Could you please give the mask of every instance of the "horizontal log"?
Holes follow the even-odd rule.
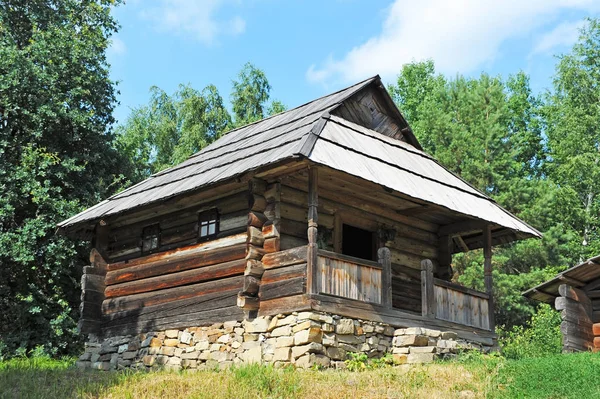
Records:
[[[390,247],[399,251],[415,255],[424,259],[437,259],[438,255],[438,250],[437,246],[435,242],[431,243],[432,244],[422,241],[416,240],[402,236],[397,235],[395,239],[391,243]]]
[[[149,331],[159,331],[169,329],[180,329],[188,327],[208,326],[215,323],[236,320],[240,320],[244,318],[243,310],[235,304],[232,306],[223,306],[222,308],[211,310],[200,310],[193,313],[182,315],[175,315],[159,319],[155,319],[145,322],[136,321],[131,323],[104,328],[103,332],[105,336],[127,335],[131,335]],[[232,299],[236,300],[238,298],[234,297]]]
[[[243,274],[246,266],[246,261],[243,259],[233,261],[200,267],[194,269],[147,278],[112,285],[107,287],[105,291],[106,298],[111,298],[136,294],[144,292],[154,291],[196,283],[213,280],[236,275]]]
[[[419,313],[422,309],[421,299],[419,298],[409,297],[396,294],[392,294],[392,304],[394,308],[402,309]]]
[[[594,338],[594,336],[591,328],[586,328],[583,326],[576,325],[568,322],[562,322],[560,326],[560,330],[563,335],[573,336],[582,339],[586,339],[590,340]]]
[[[591,305],[591,302],[586,293],[582,290],[573,287],[566,284],[560,284],[558,291],[561,296],[583,304],[587,306]]]
[[[259,298],[262,300],[266,300],[283,297],[286,297],[304,293],[305,291],[306,279],[303,277],[298,277],[296,278],[288,279],[271,283],[261,283],[259,294]]]
[[[274,283],[280,281],[300,277],[305,277],[307,272],[307,267],[305,262],[301,264],[297,264],[276,268],[266,270],[261,279],[261,284],[265,284]]]
[[[227,247],[246,242],[246,233],[245,233],[225,237],[215,240],[200,243],[181,248],[179,248],[168,251],[152,254],[132,260],[112,263],[107,265],[108,272],[140,265],[147,264],[158,261],[162,261],[165,257],[181,258],[185,258],[189,256],[195,256],[195,252],[219,248]]]
[[[220,215],[219,220],[219,230],[224,231],[233,229],[237,229],[241,227],[246,227],[248,219],[248,210],[242,210],[237,212],[228,214]]]
[[[113,298],[105,300],[102,305],[102,310],[104,314],[129,310],[138,309],[144,307],[166,303],[176,300],[180,300],[204,295],[215,292],[237,289],[238,291],[242,288],[243,282],[243,276],[236,276],[218,280],[167,289],[132,295],[124,297]]]
[[[282,233],[280,237],[280,248],[281,250],[285,250],[293,248],[300,247],[308,245],[308,240],[306,239],[290,236],[284,233]]]
[[[229,247],[192,251],[186,254],[186,256],[176,257],[167,256],[163,259],[157,259],[152,262],[118,270],[108,272],[105,280],[107,285],[110,285],[127,282],[193,269],[200,268],[236,260],[243,259],[246,253],[246,244],[238,244],[233,246]]]
[[[307,255],[307,249],[306,245],[301,247],[293,248],[264,255],[262,261],[264,268],[267,269],[286,266],[296,264],[302,263],[306,263]]]
[[[258,311],[258,316],[264,316],[275,315],[284,313],[305,311],[311,309],[311,302],[308,296],[301,294],[292,296],[267,300],[261,300],[260,307]]]
[[[295,221],[286,218],[282,218],[281,221],[280,233],[292,236],[306,240],[308,240],[307,231],[308,227],[307,223]]]
[[[199,310],[210,310],[222,308],[224,306],[230,305],[234,302],[232,298],[236,297],[240,287],[231,287],[221,286],[222,289],[212,292],[184,299],[173,300],[169,302],[106,314],[103,319],[106,326],[112,326],[136,322],[150,322],[154,319],[159,319],[176,314],[182,315],[195,312]]]
[[[421,261],[425,259],[420,256],[399,251],[399,250],[393,248],[390,249],[391,255],[391,262],[397,264],[402,265],[416,270],[420,270],[421,266]],[[434,270],[438,269],[439,265],[436,259],[430,259],[434,265]]]
[[[167,200],[158,205],[148,206],[146,210],[136,208],[136,212],[129,215],[119,215],[117,220],[109,224],[112,234],[116,234],[120,239],[124,236],[141,235],[141,228],[156,223],[161,223],[161,228],[168,227],[178,223],[178,220],[189,217],[196,218],[199,212],[216,208],[223,214],[239,211],[247,208],[247,189],[243,189],[245,183],[235,183],[231,184],[223,184],[216,188],[191,195],[182,196],[171,201]],[[182,209],[174,213],[174,209]]]
[[[300,207],[290,204],[282,202],[280,206],[281,218],[286,219],[292,220],[298,222],[308,223],[308,208]],[[319,213],[318,217],[318,221],[319,225],[328,228],[333,228],[334,218],[332,215],[327,214],[323,213]]]
[[[572,312],[580,317],[584,316],[589,318],[591,311],[591,305],[587,305],[565,297],[557,297],[555,300],[555,308],[558,310],[567,310],[568,312]]]

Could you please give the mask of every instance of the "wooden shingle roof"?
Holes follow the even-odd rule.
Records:
[[[136,185],[60,223],[59,228],[66,232],[80,225],[94,223],[103,218],[133,211],[138,207],[160,201],[205,187],[287,159],[302,158],[362,178],[407,195],[474,218],[493,223],[516,233],[516,238],[541,236],[539,232],[506,211],[489,198],[443,167],[430,156],[422,151],[409,126],[393,103],[378,76],[376,76],[337,92],[282,113],[232,131],[180,164],[156,174]],[[375,112],[376,107],[386,107],[386,112]]]

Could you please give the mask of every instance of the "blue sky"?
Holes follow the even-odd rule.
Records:
[[[392,82],[404,63],[432,57],[439,72],[451,77],[459,73],[475,77],[482,72],[504,76],[522,69],[530,75],[533,89],[538,93],[550,87],[556,61],[554,55],[566,52],[577,38],[577,32],[585,17],[600,15],[600,0],[422,0],[418,1],[348,0],[297,1],[257,0],[130,0],[113,11],[121,26],[108,52],[112,78],[119,81],[120,103],[115,112],[118,121],[124,121],[132,108],[147,103],[152,84],[172,93],[180,83],[188,83],[198,89],[214,83],[228,103],[232,80],[247,61],[264,70],[272,87],[272,98],[281,100],[289,107],[293,107],[379,73],[387,84]]]

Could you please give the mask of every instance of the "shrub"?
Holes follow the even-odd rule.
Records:
[[[514,326],[509,331],[498,327],[499,341],[502,350],[502,354],[509,359],[521,359],[531,357],[541,357],[561,353],[562,347],[562,339],[560,331],[560,326],[561,318],[559,313],[554,310],[547,304],[542,304],[525,326]]]

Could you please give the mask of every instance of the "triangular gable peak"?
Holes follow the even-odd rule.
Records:
[[[371,82],[345,100],[336,108],[331,113],[349,121],[378,132],[387,136],[410,144],[419,149],[422,149],[419,143],[406,120],[398,109],[378,76],[372,78]]]

